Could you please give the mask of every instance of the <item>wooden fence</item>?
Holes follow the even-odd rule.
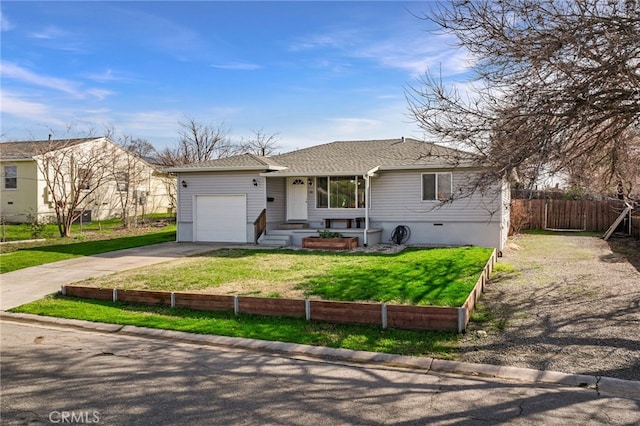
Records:
[[[76,286],[71,285],[62,287],[62,295],[88,299],[109,300],[154,305],[167,306],[209,311],[232,311],[237,315],[241,313],[270,316],[285,316],[336,323],[346,323],[379,325],[384,328],[431,330],[454,330],[460,333],[465,331],[470,319],[470,315],[485,286],[496,261],[495,249],[462,307],[441,307],[397,305],[373,303],[341,302],[315,300],[270,298],[203,294],[180,292],[111,289]]]
[[[580,230],[604,233],[614,222],[625,208],[624,202],[616,200],[602,201],[580,200],[555,200],[534,199],[530,200],[512,200],[511,213],[512,231],[518,232],[523,229],[537,229]],[[632,226],[636,221],[640,226],[640,212],[637,212],[632,220]],[[640,232],[637,226],[633,226],[635,232]]]

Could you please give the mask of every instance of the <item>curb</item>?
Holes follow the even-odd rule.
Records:
[[[560,385],[590,389],[600,394],[633,398],[640,398],[640,382],[607,377],[537,370],[526,368],[473,363],[363,351],[290,343],[213,335],[197,334],[179,331],[156,329],[127,325],[108,324],[81,320],[59,318],[0,311],[0,319],[26,323],[32,323],[108,333],[119,334],[231,348],[278,353],[294,356],[304,356],[312,358],[417,370],[422,371],[426,374],[432,372],[454,374],[468,376],[498,378],[533,383]]]

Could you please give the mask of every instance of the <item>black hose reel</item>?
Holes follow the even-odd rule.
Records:
[[[391,241],[395,244],[400,245],[406,243],[409,239],[411,234],[408,226],[403,225],[399,225],[392,231],[391,236]]]

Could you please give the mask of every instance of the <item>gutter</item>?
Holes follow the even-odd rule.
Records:
[[[170,173],[184,173],[207,172],[216,172],[239,171],[260,171],[265,170],[276,171],[286,169],[285,167],[273,166],[239,166],[217,167],[174,167],[162,169],[162,171]]]

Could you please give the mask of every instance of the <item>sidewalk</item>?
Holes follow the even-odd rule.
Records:
[[[61,286],[93,277],[98,277],[130,269],[151,265],[217,249],[232,247],[227,244],[201,244],[168,242],[147,246],[139,247],[61,261],[14,271],[0,275],[0,310],[7,310],[39,299],[60,290]]]

